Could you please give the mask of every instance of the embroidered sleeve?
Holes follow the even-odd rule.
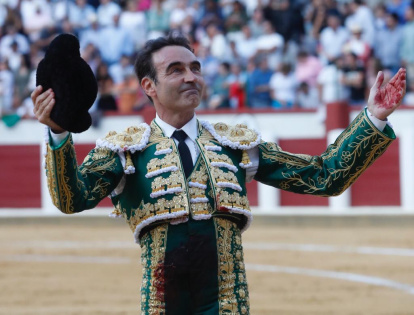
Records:
[[[395,138],[393,130],[387,125],[382,133],[371,123],[364,110],[350,125],[321,156],[313,156],[298,154],[292,154],[284,151],[275,143],[263,143],[259,145],[259,168],[255,179],[263,183],[282,189],[298,193],[325,196],[331,196],[338,195],[345,191],[378,157],[382,155]]]
[[[89,153],[82,164],[78,167],[71,136],[69,136],[59,147],[55,148],[49,145],[47,146],[46,161],[46,170],[48,186],[52,200],[55,206],[64,213],[68,214],[78,212],[95,207],[102,199],[110,194],[115,188],[121,179],[124,173],[123,166],[117,153],[111,150],[104,148],[96,148]]]

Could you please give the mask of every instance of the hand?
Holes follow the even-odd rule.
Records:
[[[54,94],[52,88],[42,93],[43,87],[39,85],[35,89],[31,95],[32,102],[33,100],[34,107],[33,111],[37,120],[41,123],[49,126],[54,133],[61,133],[66,131],[58,125],[51,119],[50,114],[52,110],[55,103]]]
[[[385,86],[381,87],[383,83],[384,79],[384,74],[381,70],[378,74],[375,82],[370,91],[368,102],[367,106],[370,113],[377,118],[381,120],[385,120],[401,103],[405,94],[406,90],[406,71],[404,68],[400,68],[400,70],[394,76]]]

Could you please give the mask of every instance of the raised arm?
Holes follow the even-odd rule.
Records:
[[[47,140],[46,169],[47,181],[51,197],[54,204],[58,209],[64,213],[69,214],[84,211],[82,210],[93,208],[104,198],[110,194],[117,186],[124,174],[122,163],[118,154],[110,150],[103,148],[93,149],[87,156],[82,164],[78,167],[75,151],[72,140],[71,134],[69,134],[61,143],[53,144],[49,136]],[[55,103],[54,94],[52,90],[42,91],[42,87],[38,86],[31,95],[34,105],[34,113],[39,122],[47,126],[55,133],[61,133],[66,131],[49,117]]]
[[[294,154],[283,151],[276,143],[263,143],[259,145],[259,166],[255,179],[263,183],[282,189],[298,193],[325,196],[339,195],[349,187],[378,157],[382,155],[395,138],[395,134],[390,126],[386,125],[383,130],[379,130],[371,120],[367,110],[378,119],[384,120],[400,105],[405,94],[405,69],[401,69],[387,84],[383,86],[384,77],[382,71],[378,75],[376,81],[370,92],[367,109],[360,113],[347,129],[343,131],[333,144],[328,147],[326,151],[319,156],[312,156],[300,154]]]

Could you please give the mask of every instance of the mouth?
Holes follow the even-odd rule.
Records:
[[[195,88],[191,88],[185,89],[181,92],[183,93],[194,94],[199,94],[199,90],[198,89],[194,87]]]

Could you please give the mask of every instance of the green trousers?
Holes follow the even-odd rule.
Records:
[[[236,224],[226,219],[220,218],[213,218],[208,220],[195,220],[191,219],[187,222],[176,225],[165,223],[156,227],[141,237],[143,276],[141,291],[141,308],[142,314],[157,314],[178,315],[195,314],[199,315],[236,314],[249,314],[249,302],[240,231]]]

